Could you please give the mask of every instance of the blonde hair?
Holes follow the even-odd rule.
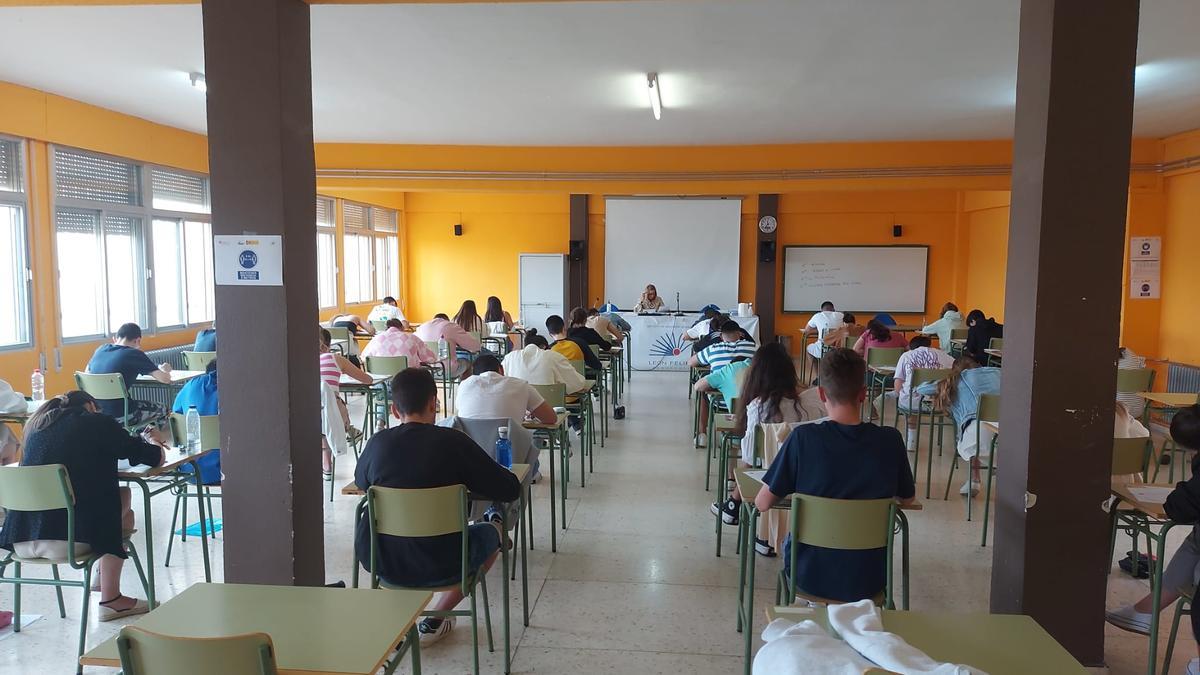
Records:
[[[979,367],[978,363],[972,358],[964,354],[955,360],[950,375],[938,382],[936,392],[933,397],[933,404],[936,410],[947,412],[956,395],[958,382],[963,371]]]

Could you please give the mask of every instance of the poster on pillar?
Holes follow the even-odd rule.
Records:
[[[214,279],[216,285],[283,286],[282,266],[282,235],[254,235],[248,236],[226,235],[218,235],[213,237]]]
[[[1135,259],[1130,261],[1130,297],[1134,299],[1159,299],[1161,282],[1160,262],[1156,260],[1141,260]]]

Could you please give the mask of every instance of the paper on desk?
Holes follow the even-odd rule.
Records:
[[[765,470],[751,470],[749,471],[745,471],[745,474],[755,480],[760,482],[764,482],[764,478],[767,471]]]
[[[1174,489],[1167,487],[1143,486],[1130,486],[1126,488],[1134,499],[1145,504],[1164,504],[1168,496]]]

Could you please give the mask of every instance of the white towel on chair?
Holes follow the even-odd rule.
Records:
[[[765,644],[753,658],[752,675],[860,675],[874,666],[861,657],[843,641],[829,634],[818,624],[810,620],[794,623],[785,619],[775,619],[765,628],[762,635]]]
[[[830,605],[827,609],[828,622],[832,630],[836,631],[846,643],[858,653],[884,669],[905,675],[987,675],[982,671],[967,666],[938,662],[906,642],[900,637],[883,629],[880,611],[869,599],[853,603]]]
[[[322,431],[332,451],[338,455],[346,454],[348,446],[346,435],[347,431],[337,404],[337,394],[334,389],[322,381],[320,385],[322,400]]]

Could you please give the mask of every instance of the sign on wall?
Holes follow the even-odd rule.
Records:
[[[1161,281],[1161,237],[1130,237],[1130,299],[1160,299]]]
[[[226,235],[216,235],[214,239],[214,273],[216,285],[282,286],[282,235],[256,235],[248,236]]]

